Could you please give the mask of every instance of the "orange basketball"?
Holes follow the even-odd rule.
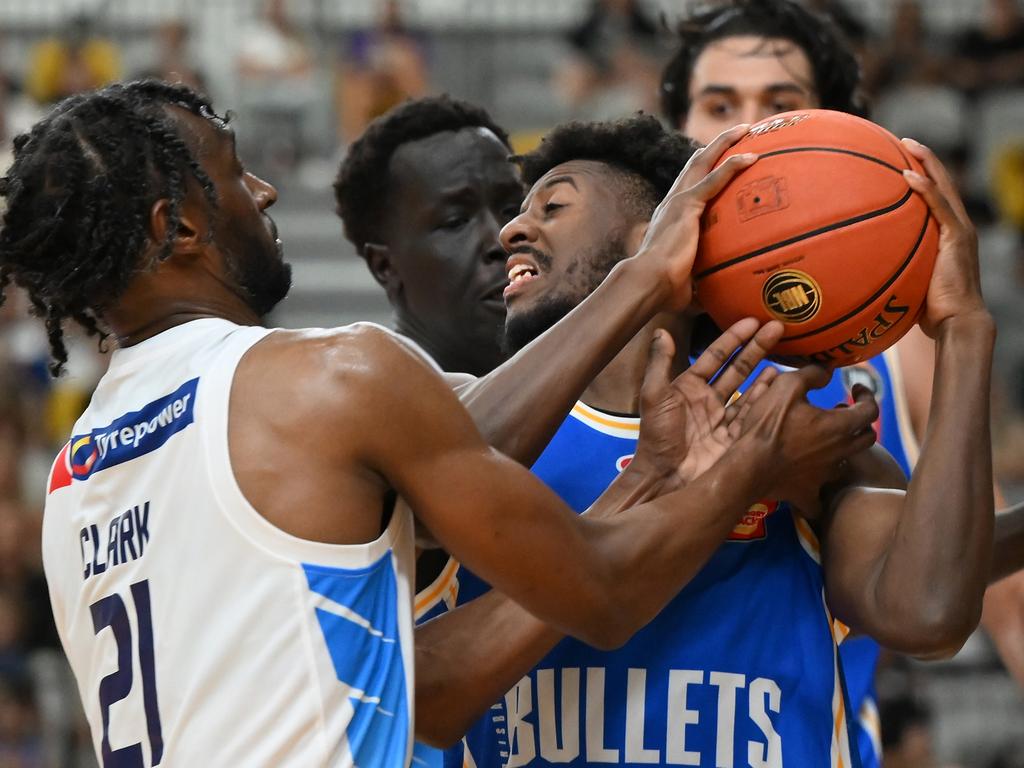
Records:
[[[783,320],[787,331],[774,353],[780,358],[842,367],[874,356],[897,341],[916,321],[925,297],[938,246],[938,227],[924,199],[912,191],[901,173],[905,169],[924,170],[891,133],[868,121],[845,113],[823,110],[806,110],[781,114],[755,125],[723,158],[751,151],[761,155],[757,163],[736,176],[706,209],[702,222],[702,235],[694,269],[697,298],[721,329],[746,316]]]

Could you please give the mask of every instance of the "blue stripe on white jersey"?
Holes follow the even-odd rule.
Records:
[[[362,569],[346,569],[303,564],[309,589],[321,598],[317,601],[316,616],[339,681],[348,687],[348,699],[354,710],[346,735],[355,766],[389,766],[400,768],[404,765],[410,722],[402,651],[399,637],[397,581],[390,551],[372,565]]]

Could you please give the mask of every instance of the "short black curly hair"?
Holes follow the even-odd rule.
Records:
[[[0,305],[11,282],[25,289],[36,313],[45,320],[52,356],[51,373],[58,376],[68,358],[63,339],[63,321],[71,319],[102,341],[108,335],[100,325],[103,312],[121,296],[134,274],[147,266],[141,263],[149,236],[148,216],[153,204],[161,198],[169,201],[167,234],[157,258],[169,256],[190,178],[197,182],[212,208],[218,204],[214,185],[191,151],[167,107],[176,106],[203,117],[219,120],[207,98],[184,86],[149,80],[114,85],[65,99],[27,133],[14,138],[14,163],[0,182],[0,196],[6,205],[0,230]]]
[[[476,127],[487,128],[512,152],[508,135],[482,107],[444,95],[408,100],[374,120],[351,146],[339,169],[334,185],[337,212],[343,222],[345,234],[362,256],[366,243],[379,241],[389,197],[389,163],[396,150],[403,145],[444,132]]]
[[[630,118],[603,122],[569,122],[558,126],[548,133],[535,151],[513,157],[520,166],[525,184],[531,186],[554,167],[573,160],[590,160],[605,164],[615,171],[622,188],[623,200],[630,205],[634,214],[647,219],[665,196],[697,146],[679,133],[666,129],[655,116],[641,114]]]
[[[792,0],[718,0],[712,4],[703,4],[678,23],[677,30],[681,46],[663,70],[660,88],[662,112],[673,126],[680,126],[691,108],[689,90],[694,65],[698,57],[709,44],[725,38],[748,35],[789,40],[805,52],[812,66],[815,88],[821,107],[867,117],[868,108],[860,91],[861,71],[856,56],[838,26],[827,16],[815,13]]]

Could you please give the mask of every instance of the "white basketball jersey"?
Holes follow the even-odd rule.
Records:
[[[298,539],[272,526],[244,498],[233,475],[228,452],[228,404],[232,379],[240,357],[270,331],[206,318],[178,326],[130,348],[114,351],[112,363],[51,472],[43,530],[43,556],[57,627],[78,682],[100,764],[105,768],[165,766],[214,767],[407,766],[410,756],[413,715],[412,599],[413,529],[411,517],[396,510],[380,539],[365,545],[332,545]]]

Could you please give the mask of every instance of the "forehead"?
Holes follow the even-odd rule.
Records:
[[[809,91],[813,90],[813,69],[807,54],[792,41],[781,38],[767,38],[754,35],[744,35],[723,38],[708,45],[695,60],[690,82],[690,95],[696,95],[709,86],[726,87],[741,92],[758,92],[765,88],[782,84],[793,84]]]
[[[471,127],[453,131],[445,131],[401,145],[393,154],[389,163],[389,172],[392,184],[398,193],[419,192],[429,195],[439,193],[444,190],[477,185],[499,184],[520,186],[516,168],[508,159],[510,152],[491,130],[480,127]]]
[[[608,209],[619,210],[618,191],[615,186],[615,170],[606,163],[590,160],[573,160],[555,166],[541,177],[532,187],[523,206],[528,206],[531,200],[539,195],[553,193],[560,188],[567,187],[580,199],[588,210],[599,212],[606,217]]]
[[[199,162],[228,158],[233,158],[235,150],[235,135],[233,129],[221,120],[202,117],[182,107],[172,105],[165,109],[179,127],[179,134]]]

